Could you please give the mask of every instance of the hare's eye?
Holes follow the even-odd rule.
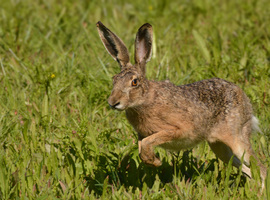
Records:
[[[132,86],[137,86],[138,82],[138,79],[133,79],[132,82]]]

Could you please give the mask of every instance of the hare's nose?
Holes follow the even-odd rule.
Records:
[[[116,109],[116,105],[117,107],[120,103],[121,102],[117,102],[117,103],[113,105],[109,104],[110,107],[114,109]]]

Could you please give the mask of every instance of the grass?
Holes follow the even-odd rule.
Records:
[[[136,31],[146,21],[153,25],[155,38],[153,56],[147,67],[147,75],[149,79],[161,80],[168,79],[176,84],[183,84],[213,77],[219,77],[233,82],[240,86],[251,99],[256,115],[260,121],[263,134],[253,134],[251,141],[257,155],[266,166],[270,166],[270,149],[268,145],[270,138],[270,2],[266,0],[212,1],[208,0],[188,1],[151,0],[137,1],[96,1],[60,1],[0,0],[0,155],[0,199],[188,199],[270,199],[270,172],[266,181],[266,189],[261,193],[257,167],[254,161],[251,167],[254,179],[250,180],[243,177],[238,170],[217,160],[207,144],[203,143],[193,149],[178,153],[170,153],[160,149],[156,149],[164,164],[159,168],[153,168],[143,165],[138,156],[137,135],[127,121],[123,112],[117,112],[110,109],[106,101],[112,87],[112,76],[119,72],[119,68],[105,50],[98,36],[95,23],[100,20],[123,39],[133,56],[133,45]]]

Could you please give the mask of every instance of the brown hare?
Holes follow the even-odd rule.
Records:
[[[121,69],[120,73],[114,76],[113,81],[113,88],[110,96],[108,102],[111,107],[118,110],[125,110],[127,119],[134,128],[138,134],[138,140],[139,154],[142,161],[147,164],[155,166],[159,166],[163,163],[155,156],[154,149],[157,145],[166,149],[178,151],[182,149],[190,148],[199,143],[206,140],[215,154],[223,161],[227,163],[233,155],[233,165],[239,168],[243,156],[242,172],[251,178],[251,172],[249,167],[251,155],[257,159],[260,166],[262,180],[264,181],[266,174],[266,169],[256,157],[252,149],[249,139],[253,128],[259,130],[258,125],[258,121],[253,115],[250,101],[244,92],[236,85],[227,81],[217,78],[201,81],[185,85],[177,86],[167,81],[149,81],[145,76],[145,71],[146,63],[151,59],[152,39],[152,26],[147,23],[141,26],[137,33],[135,41],[135,65],[131,64],[128,51],[122,40],[107,28],[99,21],[97,24],[99,35],[105,47],[109,53],[119,64]]]

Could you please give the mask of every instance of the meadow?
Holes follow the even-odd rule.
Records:
[[[177,85],[190,83],[208,78],[219,77],[235,83],[245,91],[252,103],[255,115],[259,120],[262,133],[254,133],[251,138],[252,145],[258,157],[265,166],[270,167],[270,67],[270,0],[240,0],[236,1],[186,0],[175,1],[165,0],[140,0],[136,1],[120,0],[93,0],[89,1],[55,0],[0,0],[0,199],[188,199],[270,199],[270,169],[267,176],[265,190],[261,191],[261,186],[258,167],[254,159],[251,163],[253,179],[248,179],[237,169],[218,160],[207,144],[203,143],[192,149],[180,152],[168,152],[159,148],[155,149],[164,164],[158,168],[152,168],[142,163],[138,155],[137,135],[125,118],[125,113],[111,110],[107,102],[112,86],[112,77],[121,69],[106,51],[99,38],[96,26],[96,21],[101,21],[124,40],[133,58],[135,33],[140,26],[147,22],[153,25],[154,35],[152,60],[147,64],[147,78],[153,80],[169,80]]]

